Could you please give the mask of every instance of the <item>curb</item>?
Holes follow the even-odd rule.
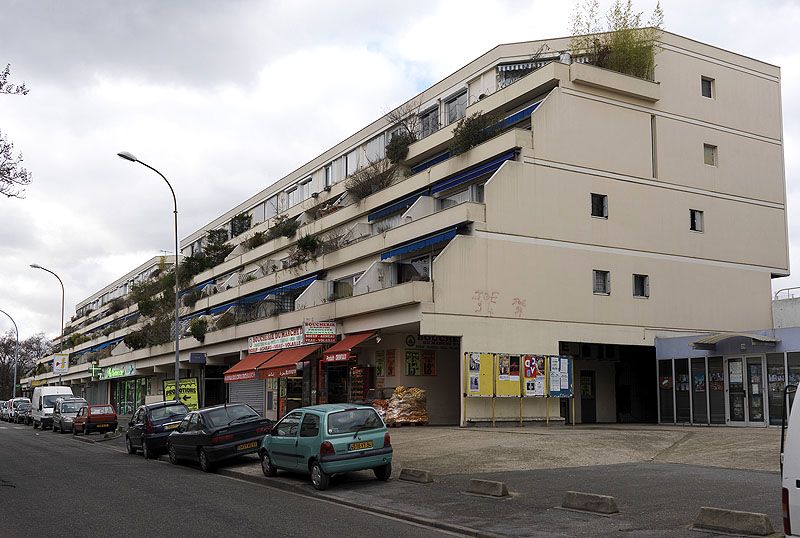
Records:
[[[114,436],[108,437],[101,437],[94,439],[87,438],[86,436],[81,436],[73,435],[72,438],[82,442],[91,444],[103,442],[110,441],[117,439],[123,435],[117,432]]]
[[[354,502],[308,489],[302,486],[275,480],[271,480],[267,478],[226,469],[218,469],[217,474],[246,481],[278,490],[291,492],[298,495],[325,500],[337,504],[384,516],[415,523],[426,527],[439,529],[476,538],[503,538],[507,535],[488,532],[436,520],[400,511],[373,506],[367,506]]]

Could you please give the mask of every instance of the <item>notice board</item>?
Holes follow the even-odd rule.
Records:
[[[495,388],[495,393],[497,397],[520,397],[521,393],[521,359],[520,355],[503,354],[497,354],[495,363],[496,367],[495,372],[496,377]]]
[[[495,388],[494,385],[495,355],[491,353],[475,352],[465,352],[464,357],[465,364],[464,367],[466,375],[466,393],[468,397],[493,397]]]
[[[546,358],[547,376],[547,391],[549,397],[558,398],[563,398],[572,397],[573,393],[572,387],[573,385],[573,361],[571,357],[563,356],[549,356]]]

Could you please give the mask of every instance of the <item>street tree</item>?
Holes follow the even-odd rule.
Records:
[[[15,155],[12,144],[0,129],[0,194],[9,197],[22,198],[24,194],[24,187],[31,183],[31,174],[22,165],[23,158],[21,154]],[[9,63],[0,73],[0,94],[13,95],[26,95],[29,91],[25,84],[15,84],[9,81],[11,70]]]
[[[19,342],[19,352],[17,364],[17,381],[27,375],[33,370],[38,359],[49,355],[52,351],[52,343],[42,332]],[[13,331],[5,333],[0,333],[0,400],[9,399],[12,394],[12,385],[14,361],[16,344],[16,337]]]

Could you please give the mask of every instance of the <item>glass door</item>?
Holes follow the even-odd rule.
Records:
[[[726,360],[726,375],[728,382],[728,420],[731,425],[746,425],[747,421],[746,410],[746,396],[743,373],[744,369],[742,358],[730,358]]]
[[[751,424],[765,424],[765,399],[764,370],[763,359],[760,355],[746,358],[747,364],[747,375],[748,408],[748,422]]]

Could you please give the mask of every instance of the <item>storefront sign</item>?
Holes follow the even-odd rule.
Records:
[[[326,355],[321,361],[325,363],[336,362],[342,362],[351,360],[351,358],[355,358],[349,352],[345,351],[343,352],[335,353],[330,355]]]
[[[405,341],[406,348],[441,350],[460,350],[460,338],[451,336],[425,335],[407,335]]]
[[[100,373],[100,380],[106,380],[133,376],[135,372],[136,364],[135,362],[131,362],[118,365],[110,366],[103,368]]]
[[[207,357],[206,353],[202,352],[191,352],[189,362],[191,364],[200,364],[204,365],[207,361]]]
[[[336,343],[336,322],[305,322],[303,327],[304,337],[305,344],[316,343]]]
[[[185,378],[180,380],[179,398],[181,403],[187,406],[189,410],[194,411],[199,410],[198,389],[198,382],[197,378]],[[175,380],[164,380],[163,385],[164,401],[170,401],[175,400]]]
[[[47,381],[48,380],[32,380],[30,384],[31,387],[34,387],[46,385]]]
[[[255,369],[247,371],[239,372],[224,375],[224,382],[227,383],[241,381],[251,380],[255,379],[256,375]]]
[[[250,337],[248,340],[248,351],[250,354],[267,351],[300,346],[304,344],[304,335],[302,327],[298,327],[280,331],[276,331],[257,336]]]
[[[295,367],[291,366],[288,366],[283,368],[273,368],[266,370],[261,373],[262,377],[271,378],[290,377],[296,375],[297,371]]]
[[[53,354],[53,373],[58,374],[67,374],[69,370],[69,354]]]

